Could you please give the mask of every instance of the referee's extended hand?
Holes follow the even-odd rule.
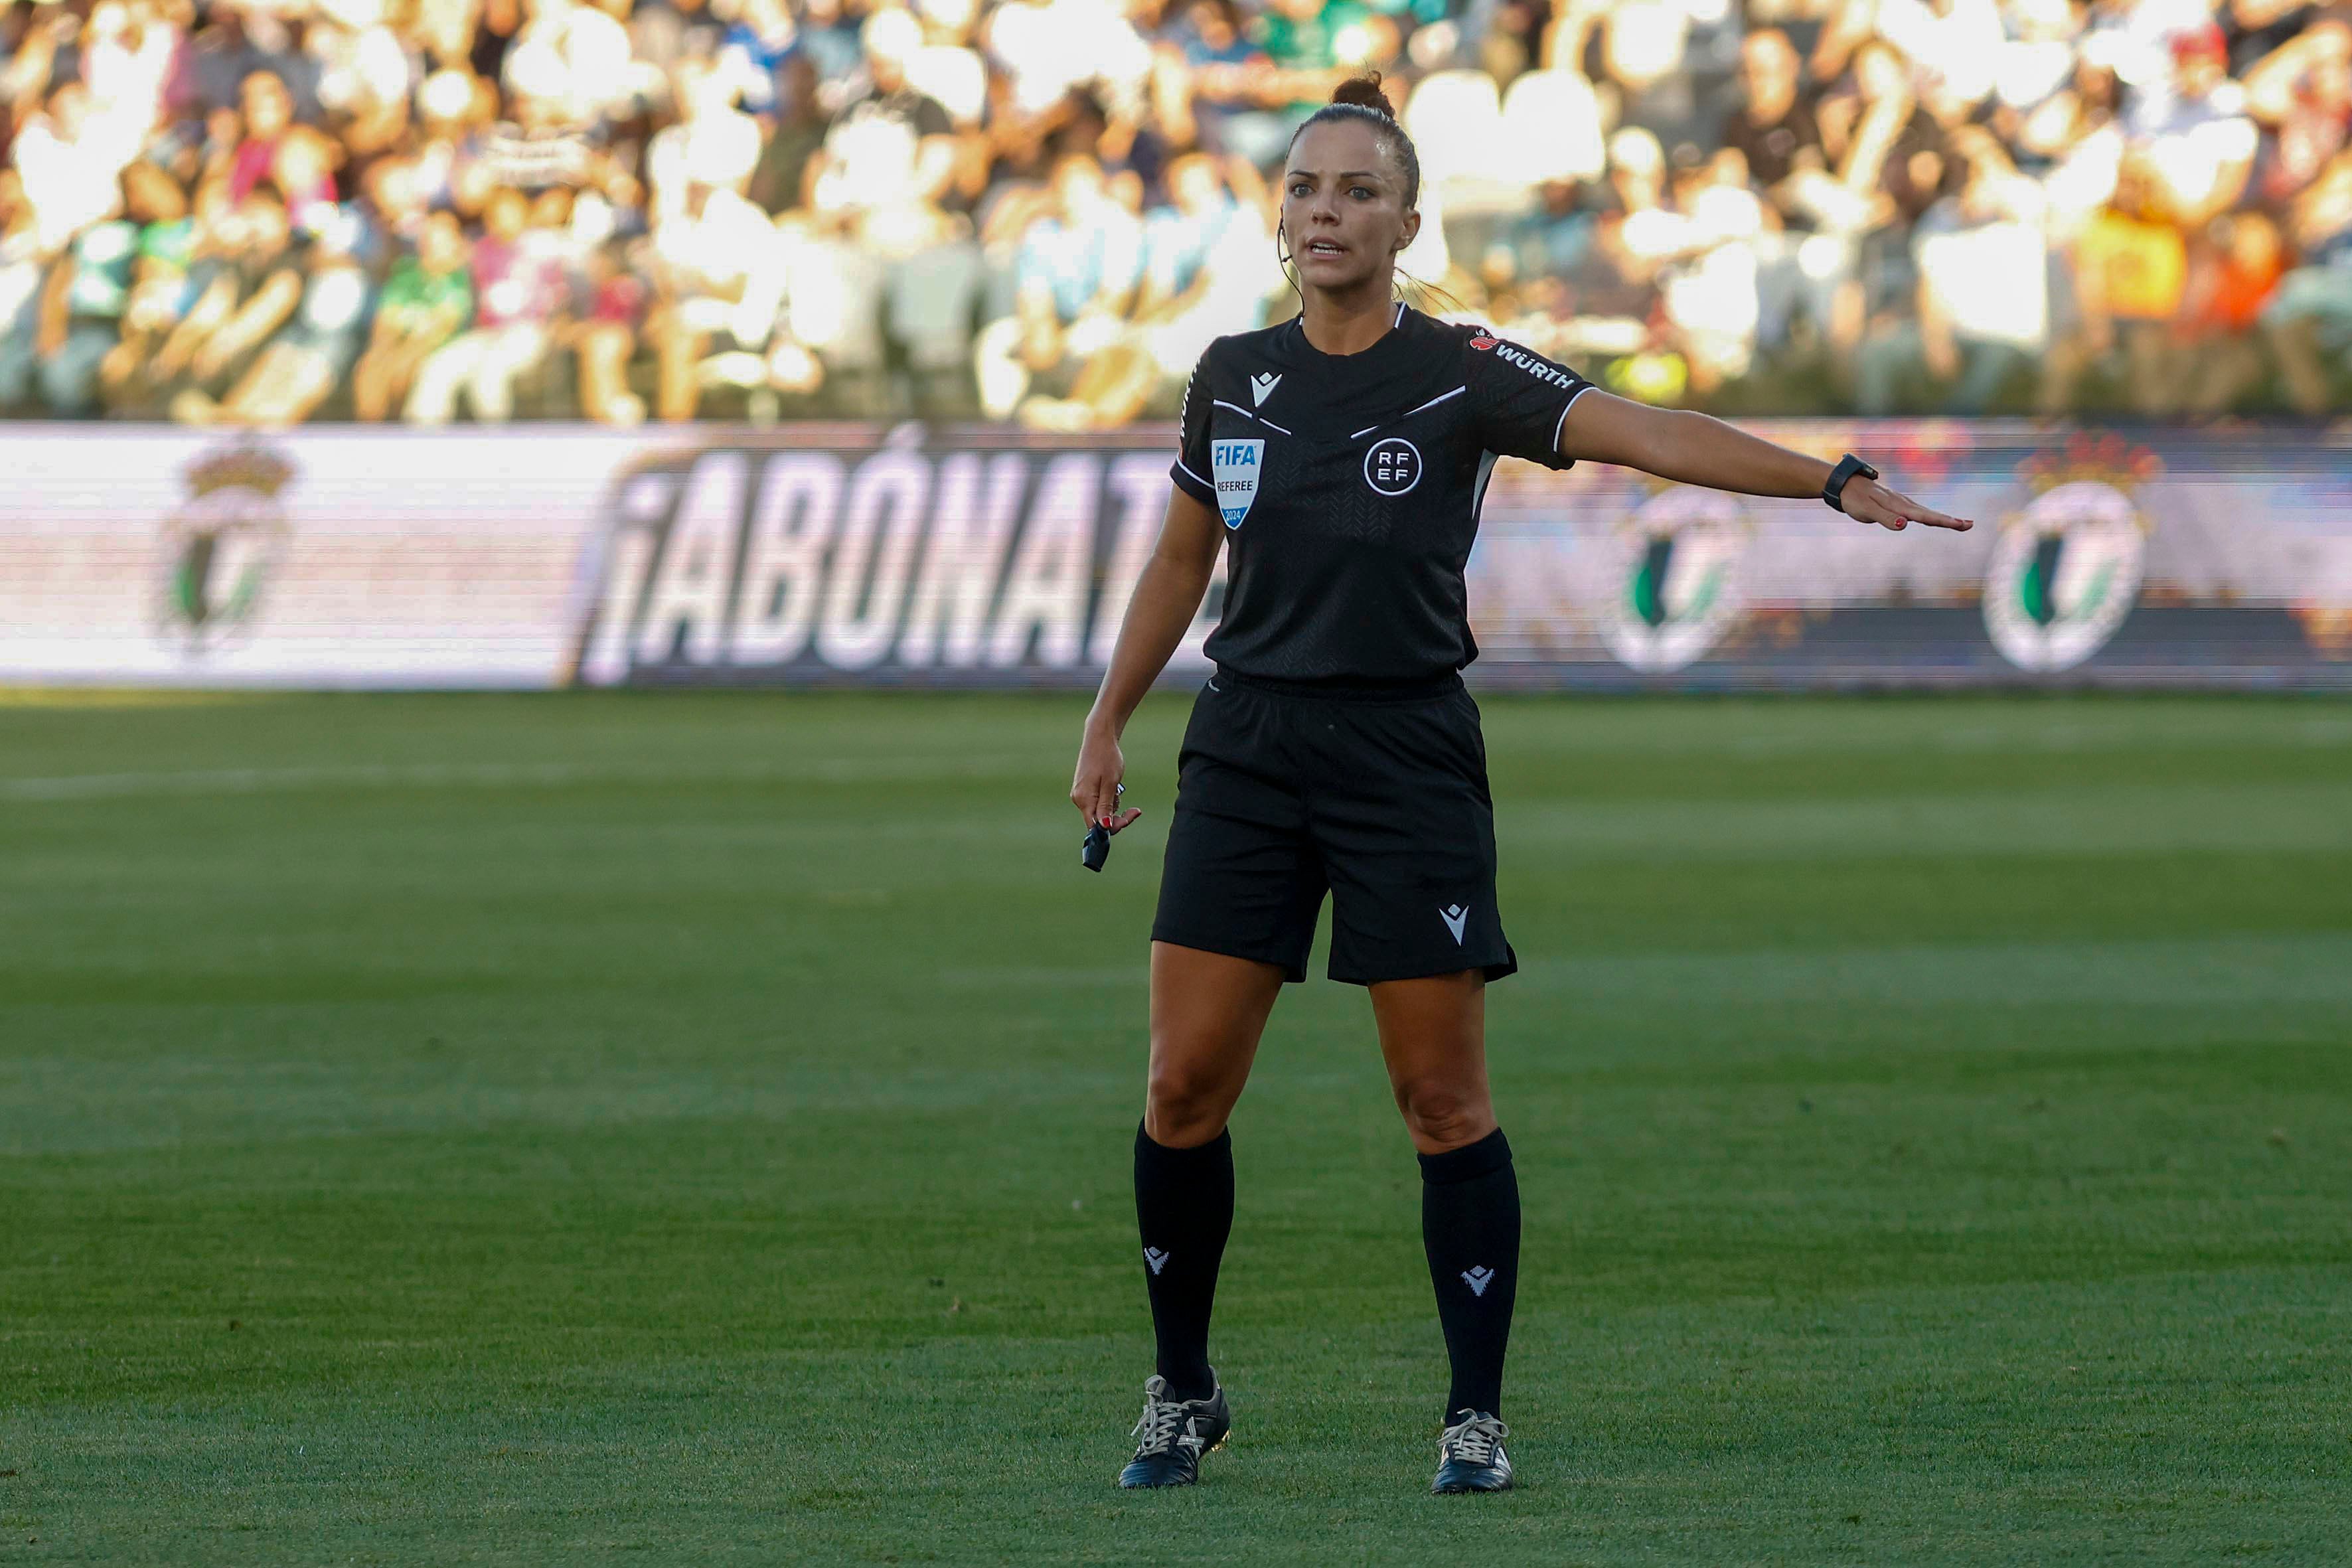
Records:
[[[1085,733],[1069,796],[1090,826],[1101,825],[1116,835],[1143,815],[1138,807],[1120,808],[1118,800],[1124,772],[1124,757],[1115,735],[1090,724]]]
[[[1848,480],[1840,497],[1846,514],[1861,521],[1900,531],[1911,521],[1928,526],[1965,531],[1972,528],[1972,521],[1955,517],[1935,510],[1876,480],[1857,473]]]

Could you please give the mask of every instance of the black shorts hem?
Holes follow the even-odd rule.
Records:
[[[1302,984],[1307,979],[1304,960],[1294,961],[1288,954],[1278,954],[1226,939],[1204,938],[1173,932],[1155,924],[1150,935],[1150,941],[1211,953],[1269,964],[1282,970],[1286,984]]]
[[[1455,961],[1431,963],[1401,965],[1392,971],[1375,973],[1369,971],[1343,973],[1336,963],[1327,967],[1328,978],[1336,983],[1367,986],[1376,984],[1456,973],[1472,969],[1481,970],[1485,981],[1491,983],[1517,973],[1518,966],[1515,952],[1507,949],[1502,960],[1484,963]]]

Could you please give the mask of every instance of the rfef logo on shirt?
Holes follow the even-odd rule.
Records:
[[[1374,442],[1366,451],[1363,471],[1367,484],[1379,494],[1399,497],[1412,489],[1420,479],[1423,465],[1420,452],[1411,441],[1391,437]]]
[[[1212,467],[1222,519],[1229,531],[1241,527],[1257,493],[1265,442],[1261,438],[1238,440],[1223,440],[1212,442]]]

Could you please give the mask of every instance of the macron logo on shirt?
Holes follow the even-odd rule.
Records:
[[[1282,377],[1278,374],[1253,374],[1251,381],[1253,395],[1253,406],[1260,406],[1276,388]]]

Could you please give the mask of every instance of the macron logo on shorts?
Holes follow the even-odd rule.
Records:
[[[1456,904],[1439,910],[1442,921],[1459,945],[1464,943],[1468,911],[1465,906]]]

